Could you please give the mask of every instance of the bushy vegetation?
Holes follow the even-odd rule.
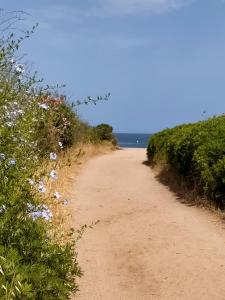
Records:
[[[107,141],[112,142],[115,146],[117,143],[116,139],[113,133],[113,127],[107,124],[103,124],[105,123],[101,124],[100,124],[95,127],[94,126],[95,135],[97,139],[97,140],[102,141]]]
[[[24,39],[29,37],[31,32],[25,32],[24,37],[18,39],[12,34],[0,37],[0,299],[35,299],[40,300],[49,299],[69,299],[70,293],[77,292],[76,277],[82,275],[76,260],[75,247],[72,236],[72,231],[66,234],[67,238],[59,242],[55,237],[57,230],[53,225],[54,215],[51,208],[55,201],[61,205],[68,205],[67,201],[58,193],[49,194],[47,190],[47,181],[57,179],[57,167],[59,153],[76,144],[96,139],[93,128],[82,122],[72,108],[67,102],[65,96],[61,96],[55,90],[48,87],[43,87],[41,81],[37,79],[36,74],[32,75],[26,69],[26,65],[21,63],[18,51]],[[97,101],[90,98],[84,103]],[[14,20],[15,16],[9,16],[10,20]]]
[[[225,208],[225,116],[218,116],[210,119],[206,121],[202,121],[194,124],[181,125],[171,129],[164,130],[152,136],[149,143],[147,151],[149,160],[154,163],[165,163],[177,174],[181,176],[186,182],[197,190],[199,194],[204,195],[208,199],[214,201],[216,205],[222,209]]]

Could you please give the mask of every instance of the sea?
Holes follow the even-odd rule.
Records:
[[[148,144],[149,139],[151,135],[152,134],[134,133],[114,133],[118,142],[118,144],[120,147],[129,148],[146,148]]]

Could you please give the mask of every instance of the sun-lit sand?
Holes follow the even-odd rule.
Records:
[[[186,206],[177,201],[175,196],[164,186],[157,181],[151,169],[142,162],[146,159],[146,151],[142,149],[126,149],[117,151],[91,159],[85,166],[78,177],[77,183],[71,186],[76,196],[76,201],[71,204],[71,212],[73,216],[73,222],[75,226],[99,221],[92,229],[88,229],[79,243],[78,248],[78,260],[85,274],[80,280],[80,294],[73,299],[92,300],[126,300],[153,299],[178,300],[184,299],[201,300],[224,299],[225,291],[224,285],[225,279],[225,234],[217,216],[198,208]]]

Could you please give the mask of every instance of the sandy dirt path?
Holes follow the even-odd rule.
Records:
[[[179,202],[174,194],[156,180],[154,174],[151,169],[142,163],[146,158],[144,149],[125,149],[91,159],[84,167],[74,187],[77,199],[71,208],[75,225],[89,224],[98,220],[100,222],[92,229],[88,229],[78,246],[78,259],[85,274],[80,281],[80,293],[73,299],[84,300],[137,300],[141,299],[188,300],[210,300],[225,299],[225,230],[224,225],[216,215],[199,208],[187,206]]]

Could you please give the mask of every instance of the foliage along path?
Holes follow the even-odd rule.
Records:
[[[199,208],[186,206],[178,201],[176,195],[172,193],[164,186],[158,182],[150,168],[142,163],[146,158],[146,151],[142,149],[125,149],[94,158],[87,163],[83,169],[74,188],[76,193],[76,200],[72,208],[74,224],[88,224],[99,221],[92,229],[88,229],[79,243],[78,248],[78,259],[85,274],[80,280],[80,293],[74,298],[81,300],[128,300],[151,299],[180,300],[184,299],[201,300],[210,300],[225,299],[225,226],[216,215]]]

